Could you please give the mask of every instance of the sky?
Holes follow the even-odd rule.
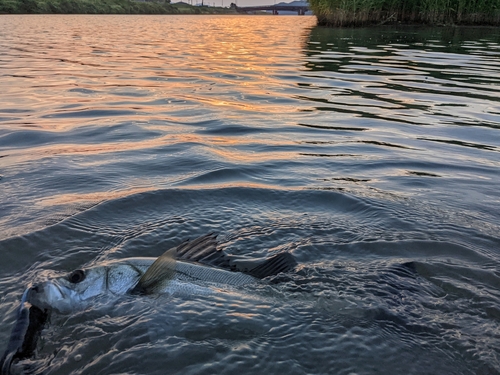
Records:
[[[216,6],[221,6],[228,7],[233,2],[240,6],[246,6],[267,5],[271,5],[282,2],[290,2],[294,0],[203,0],[205,5]],[[183,1],[194,5],[201,2],[201,0],[182,0]],[[180,2],[181,0],[171,0],[172,3]]]

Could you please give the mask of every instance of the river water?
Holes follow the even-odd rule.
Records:
[[[7,343],[23,289],[34,282],[95,262],[134,256],[157,256],[180,241],[212,232],[219,234],[220,247],[229,253],[256,259],[289,250],[300,264],[294,272],[242,290],[222,289],[218,295],[191,297],[123,297],[68,316],[54,314],[42,333],[35,358],[14,365],[16,372],[61,374],[500,374],[500,30],[488,28],[419,28],[325,29],[316,27],[312,16],[80,16],[0,16],[0,343]]]

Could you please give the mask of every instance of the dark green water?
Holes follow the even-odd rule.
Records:
[[[273,283],[202,297],[123,298],[108,304],[97,300],[93,308],[70,316],[53,315],[40,340],[36,358],[15,365],[20,372],[55,374],[500,374],[500,191],[500,33],[498,29],[390,28],[332,30],[314,27],[314,17],[180,16],[0,16],[0,342],[6,345],[23,290],[33,282],[93,262],[135,256],[156,256],[185,239],[216,231],[226,252],[257,258],[288,250],[299,260],[298,269]]]

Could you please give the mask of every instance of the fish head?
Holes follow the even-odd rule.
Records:
[[[94,268],[78,269],[73,271],[67,275],[50,279],[46,281],[36,284],[30,288],[27,299],[33,305],[46,310],[55,310],[64,314],[72,312],[76,310],[83,309],[91,303],[92,298],[106,293],[107,275],[106,267],[92,267]]]

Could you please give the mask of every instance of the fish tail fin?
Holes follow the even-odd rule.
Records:
[[[269,276],[273,276],[279,273],[289,271],[296,267],[298,263],[297,262],[292,254],[287,252],[283,252],[273,256],[267,259],[262,263],[246,272],[247,273],[257,278],[262,279]]]

